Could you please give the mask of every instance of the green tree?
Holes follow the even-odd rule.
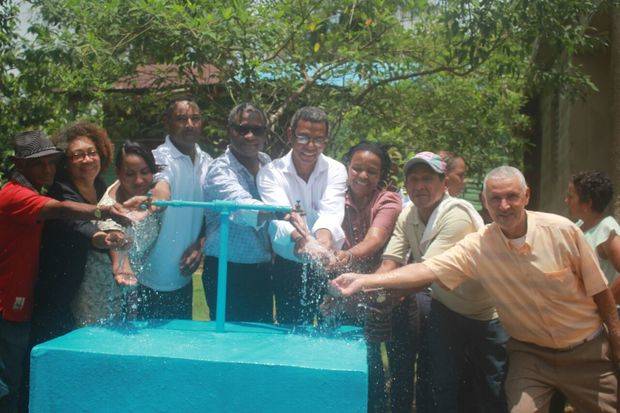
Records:
[[[300,105],[311,104],[327,107],[335,122],[336,154],[363,136],[393,143],[402,157],[419,148],[449,147],[468,155],[476,169],[489,161],[519,161],[526,124],[518,109],[529,92],[547,84],[561,85],[574,92],[591,86],[578,68],[571,65],[568,55],[604,43],[605,37],[588,29],[589,17],[614,0],[439,0],[261,0],[208,1],[152,0],[34,0],[30,2],[40,17],[31,25],[32,40],[22,41],[15,55],[16,79],[20,96],[9,99],[30,104],[31,111],[9,110],[19,114],[16,125],[0,132],[4,138],[16,128],[34,124],[52,131],[69,120],[85,116],[94,118],[114,130],[114,137],[128,137],[151,129],[167,96],[161,89],[137,98],[108,92],[117,79],[132,74],[139,65],[158,63],[175,64],[189,82],[187,89],[200,98],[208,124],[207,136],[221,136],[227,111],[237,101],[252,100],[263,106],[270,116],[274,155],[284,147],[283,133],[288,118]],[[203,86],[186,70],[199,69],[208,63],[220,69],[220,85]],[[212,139],[210,149],[217,152],[218,139]]]

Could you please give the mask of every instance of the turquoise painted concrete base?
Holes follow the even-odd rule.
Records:
[[[34,347],[31,356],[31,382],[30,407],[32,412],[283,412],[365,412],[367,395],[366,349],[363,340],[344,338],[351,331],[341,330],[338,338],[299,335],[275,326],[245,323],[226,323],[227,333],[215,333],[215,322],[174,321],[138,322],[116,327],[87,327]]]

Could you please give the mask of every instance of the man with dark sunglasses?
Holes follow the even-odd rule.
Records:
[[[291,222],[276,220],[270,222],[269,231],[275,256],[272,272],[276,302],[277,321],[282,324],[296,324],[311,323],[317,315],[326,279],[313,270],[304,271],[303,262],[308,256],[314,261],[326,261],[333,255],[333,251],[340,248],[345,238],[341,226],[344,216],[344,200],[347,176],[346,168],[339,162],[322,154],[329,138],[329,126],[326,113],[321,109],[314,107],[303,107],[295,113],[287,130],[291,151],[284,156],[275,160],[260,170],[257,177],[257,185],[264,203],[294,207],[299,205],[306,214],[302,223],[294,226]]]
[[[273,294],[269,274],[269,264],[271,260],[271,249],[267,231],[266,220],[271,218],[271,214],[252,211],[238,211],[231,215],[228,242],[228,279],[226,307],[227,320],[234,321],[273,322]],[[262,151],[267,137],[266,116],[261,109],[250,103],[241,103],[232,109],[228,118],[229,145],[224,154],[214,160],[209,169],[203,187],[207,201],[221,200],[232,201],[247,204],[262,204],[256,184],[256,176],[261,168],[272,160]],[[206,210],[206,240],[204,248],[205,262],[203,276],[207,300],[212,316],[216,313],[220,222],[219,213]]]

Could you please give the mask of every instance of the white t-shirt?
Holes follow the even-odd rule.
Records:
[[[612,263],[608,260],[602,259],[596,251],[597,247],[607,241],[612,235],[620,235],[620,227],[615,219],[611,216],[607,216],[598,223],[598,224],[584,232],[584,236],[588,243],[594,250],[599,261],[600,266],[608,281],[611,284],[618,275]],[[580,227],[584,224],[581,220],[576,223]]]

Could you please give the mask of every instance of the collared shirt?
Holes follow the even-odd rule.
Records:
[[[420,219],[418,210],[414,204],[410,203],[402,211],[397,221],[393,234],[383,255],[383,259],[389,259],[402,265],[406,264],[409,257],[415,262],[424,262],[431,257],[438,255],[451,248],[468,234],[477,230],[468,213],[463,209],[456,207],[452,208],[439,217],[435,225],[436,235],[431,241],[424,253],[420,246],[426,226]],[[451,291],[447,291],[435,283],[431,284],[432,297],[454,311],[470,318],[478,320],[488,320],[498,317],[491,298],[478,281],[469,280]],[[443,200],[450,198],[446,195]]]
[[[347,173],[343,164],[322,154],[319,157],[314,169],[307,182],[298,175],[292,160],[292,150],[287,155],[273,161],[261,169],[257,177],[257,183],[259,192],[263,201],[268,204],[294,207],[297,201],[306,213],[306,220],[309,228],[314,235],[318,229],[326,229],[330,231],[336,246],[340,247],[344,240],[344,234],[341,227],[344,215],[344,198],[346,189]],[[294,253],[294,244],[290,237],[295,228],[287,221],[275,220],[268,226],[274,252],[285,259],[300,262],[299,258]]]
[[[454,288],[467,279],[474,279],[480,282],[494,300],[502,323],[509,335],[518,340],[550,348],[564,348],[577,344],[596,332],[601,327],[602,321],[592,297],[607,288],[607,283],[592,249],[577,226],[565,218],[552,214],[527,211],[527,230],[524,243],[519,247],[512,245],[495,222],[474,233],[468,235],[453,248],[424,262],[447,288]]]
[[[191,281],[191,277],[182,275],[179,268],[179,262],[185,250],[198,239],[202,225],[204,212],[201,208],[187,208],[167,207],[163,214],[160,233],[149,255],[145,265],[138,275],[140,283],[154,290],[171,291],[181,288]],[[204,201],[203,188],[207,171],[212,158],[196,144],[195,162],[188,156],[180,152],[167,136],[165,142],[154,150],[153,154],[158,165],[163,165],[164,169],[156,175],[155,180],[166,180],[170,185],[171,199],[189,201]]]
[[[262,205],[254,177],[246,167],[242,165],[228,147],[224,154],[213,161],[209,168],[204,185],[205,201],[221,200],[234,201],[245,204],[256,205]],[[271,260],[271,249],[266,225],[258,225],[258,211],[240,210],[232,213],[231,212],[228,242],[228,258],[229,262],[248,264],[267,262]],[[207,210],[205,214],[206,224],[206,240],[204,250],[205,255],[219,257],[219,238],[220,218],[219,213]],[[261,168],[272,160],[267,154],[260,152],[257,157]]]

